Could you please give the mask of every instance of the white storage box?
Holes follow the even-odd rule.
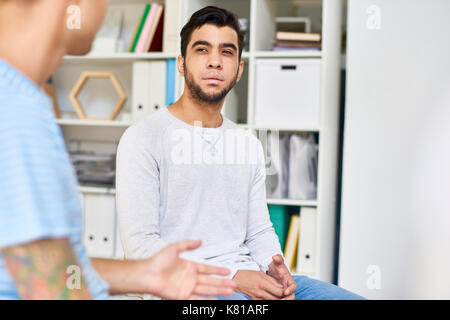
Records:
[[[258,59],[256,62],[256,86],[255,109],[255,126],[262,126],[295,129],[319,129],[320,81],[320,73],[321,59]]]

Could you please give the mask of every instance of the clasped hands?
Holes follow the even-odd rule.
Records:
[[[272,261],[266,274],[260,271],[244,270],[239,270],[232,279],[236,282],[236,291],[243,293],[250,297],[253,300],[295,300],[295,292],[297,286],[290,272],[286,266],[281,255],[276,255],[272,257]]]

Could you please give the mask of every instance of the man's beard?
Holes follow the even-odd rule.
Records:
[[[191,73],[187,69],[184,64],[184,70],[186,83],[193,97],[197,100],[201,102],[212,103],[217,103],[222,100],[235,85],[237,81],[238,73],[237,71],[236,75],[233,80],[228,87],[224,89],[220,92],[216,94],[208,94],[203,91],[201,87],[197,84],[193,78]]]

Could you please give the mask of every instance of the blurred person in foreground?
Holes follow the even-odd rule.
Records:
[[[94,37],[103,21],[108,5],[108,0],[0,0],[0,299],[108,299],[110,294],[133,293],[148,293],[168,299],[202,299],[215,295],[231,295],[235,286],[233,280],[220,278],[230,273],[227,269],[181,259],[178,254],[200,247],[201,241],[183,241],[167,245],[151,258],[141,260],[125,261],[102,259],[89,259],[82,241],[82,216],[75,174],[65,146],[62,134],[53,114],[51,101],[40,88],[59,65],[64,55],[83,55],[89,53]],[[75,6],[80,14],[81,28],[70,28],[70,6]],[[80,273],[80,287],[68,286],[78,266]]]

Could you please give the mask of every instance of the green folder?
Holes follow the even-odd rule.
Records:
[[[134,39],[133,42],[130,52],[134,53],[139,39],[143,28],[150,10],[151,6],[151,4],[147,4],[145,8],[144,12],[140,21],[139,26]]]
[[[279,239],[280,244],[282,252],[284,252],[288,230],[289,228],[290,218],[292,214],[289,213],[286,206],[280,205],[268,205],[270,218],[276,233]]]

